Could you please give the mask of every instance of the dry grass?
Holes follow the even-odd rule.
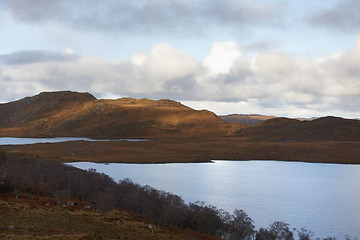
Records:
[[[154,232],[149,228],[147,223],[137,216],[131,213],[119,210],[114,210],[108,214],[108,218],[105,222],[100,212],[93,210],[84,210],[85,202],[76,202],[74,207],[69,207],[59,206],[50,198],[29,196],[16,200],[13,196],[0,194],[0,238],[3,239],[130,239],[206,239],[218,239],[213,237],[199,234],[191,231],[176,229],[165,228],[154,226]]]
[[[122,141],[100,142],[87,142],[83,141],[43,144],[38,144],[18,146],[3,146],[2,149],[10,153],[16,153],[29,154],[47,160],[56,160],[64,162],[77,161],[102,162],[145,163],[191,162],[205,162],[213,159],[226,160],[278,160],[295,161],[358,164],[360,164],[360,143],[348,141],[319,141],[307,142],[295,141],[291,142],[279,141],[257,141],[239,137],[219,137],[217,138],[159,138],[144,142],[128,142]]]

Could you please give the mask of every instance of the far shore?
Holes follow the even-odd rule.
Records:
[[[259,140],[237,137],[232,137],[185,138],[177,137],[152,138],[147,141],[77,141],[53,143],[42,143],[26,145],[10,145],[0,146],[0,150],[14,154],[29,155],[44,160],[53,160],[63,162],[84,162],[111,163],[181,163],[210,162],[213,160],[269,160],[292,161],[323,163],[354,164],[360,164],[360,142],[350,141],[282,141]]]

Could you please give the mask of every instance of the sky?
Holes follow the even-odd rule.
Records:
[[[360,0],[305,0],[301,1],[277,0],[107,0],[100,1],[94,0],[0,0],[0,102],[4,103],[47,91],[69,90],[83,92],[89,92],[98,98],[110,99],[124,97],[159,99],[171,99],[196,109],[207,109],[220,115],[229,114],[259,114],[289,117],[309,117],[334,116],[360,119]]]

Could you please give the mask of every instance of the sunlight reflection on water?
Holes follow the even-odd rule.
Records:
[[[149,141],[146,139],[94,139],[90,138],[72,137],[66,137],[46,138],[22,138],[4,137],[0,137],[0,145],[24,145],[28,144],[45,143],[55,143],[59,142],[76,141]]]

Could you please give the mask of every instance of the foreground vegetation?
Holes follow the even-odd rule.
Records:
[[[149,186],[141,186],[128,179],[123,180],[116,183],[108,176],[91,169],[85,171],[53,161],[39,161],[33,158],[10,155],[0,151],[0,189],[2,193],[13,193],[16,199],[24,198],[24,195],[39,196],[51,198],[55,201],[59,211],[63,205],[71,207],[75,204],[68,200],[91,202],[87,207],[91,209],[91,204],[101,213],[103,219],[101,224],[98,215],[95,222],[94,218],[83,218],[87,213],[81,212],[77,215],[68,218],[80,225],[82,229],[92,228],[92,224],[98,225],[95,229],[113,227],[118,230],[110,230],[113,236],[102,236],[106,237],[114,237],[114,235],[132,234],[121,229],[105,223],[113,217],[113,209],[122,209],[142,217],[147,222],[151,223],[147,230],[153,232],[153,225],[159,227],[172,227],[196,231],[200,233],[228,239],[294,239],[295,234],[302,240],[311,239],[313,233],[306,229],[296,230],[290,228],[288,224],[281,222],[275,222],[267,228],[261,228],[256,231],[251,218],[242,210],[236,210],[231,214],[225,211],[198,202],[187,204],[179,196],[155,189]],[[48,211],[42,209],[41,216],[61,222],[65,221],[63,215],[56,211]],[[64,228],[68,234],[73,233],[73,237],[85,239],[89,236],[75,236],[76,232],[70,226]],[[48,229],[48,235],[54,235],[59,234],[59,229]],[[7,206],[6,202],[1,202],[0,209],[3,216]],[[132,239],[142,239],[139,232],[133,233],[139,237],[133,236]],[[34,227],[30,227],[32,235],[38,231]],[[17,215],[22,205],[16,205]],[[124,222],[119,217],[117,221]],[[101,235],[102,231],[95,233]],[[155,239],[162,239],[160,236]],[[29,230],[26,234],[30,234]]]
[[[78,201],[73,201],[75,206],[62,205],[59,207],[55,201],[49,197],[28,194],[24,193],[17,201],[14,196],[7,193],[0,193],[0,239],[105,239],[151,239],[155,240],[182,239],[200,239],[205,240],[218,238],[207,235],[200,234],[193,231],[179,229],[154,226],[146,222],[147,221],[137,215],[123,210],[115,209],[108,213],[108,219],[104,221],[102,215],[94,209],[87,209],[89,203]]]

